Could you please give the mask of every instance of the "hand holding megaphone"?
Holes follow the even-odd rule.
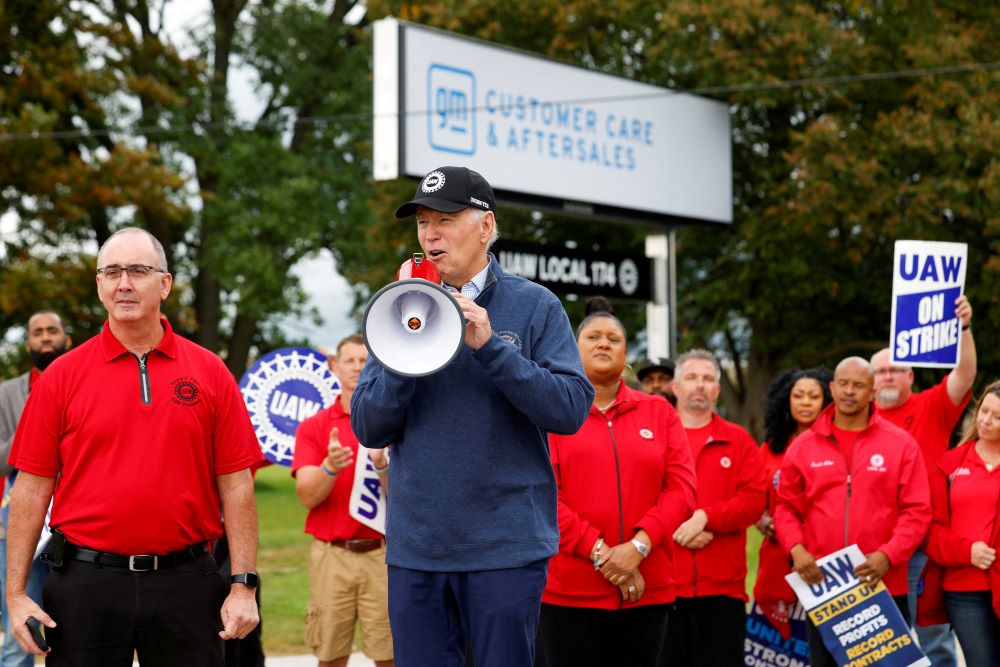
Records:
[[[328,453],[324,462],[327,468],[334,472],[338,472],[350,466],[353,462],[353,452],[350,447],[344,446],[339,442],[338,433],[338,429],[335,427],[331,429],[328,445]]]
[[[477,305],[472,299],[460,294],[452,294],[461,308],[466,324],[465,329],[464,341],[471,349],[480,349],[492,336],[492,329],[487,310]]]
[[[484,318],[490,335],[487,313],[466,298],[466,306],[441,286],[441,277],[434,264],[420,253],[415,253],[411,259],[404,262],[397,273],[397,280],[384,287],[373,296],[364,312],[362,329],[370,357],[395,374],[416,377],[435,373],[450,363],[460,351],[464,340],[478,349],[485,341],[482,324]],[[467,332],[465,311],[475,319],[476,324]]]

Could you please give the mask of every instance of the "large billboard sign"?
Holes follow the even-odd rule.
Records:
[[[732,223],[732,185],[730,119],[724,103],[595,72],[526,53],[389,18],[375,23],[374,80],[374,177],[380,180],[408,176],[417,178],[446,163],[467,166],[485,175],[501,199],[599,216],[675,224],[679,222]]]

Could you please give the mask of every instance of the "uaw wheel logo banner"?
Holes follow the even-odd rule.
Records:
[[[293,459],[296,430],[301,422],[332,404],[340,389],[340,382],[328,367],[326,357],[320,352],[307,348],[282,348],[262,356],[241,378],[239,385],[264,456],[273,463],[290,467]]]

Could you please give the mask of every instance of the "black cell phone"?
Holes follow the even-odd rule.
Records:
[[[33,640],[42,651],[48,651],[49,647],[45,639],[41,629],[41,622],[32,617],[29,617],[26,623]]]

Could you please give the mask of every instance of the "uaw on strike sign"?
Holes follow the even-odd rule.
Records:
[[[955,302],[964,290],[967,259],[967,245],[962,243],[914,241],[896,241],[895,248],[893,278],[891,344],[891,361],[895,364],[942,368],[956,367],[959,358],[961,334],[960,321],[955,315]]]
[[[925,667],[931,664],[918,647],[895,603],[881,580],[873,585],[861,581],[854,573],[854,568],[866,559],[857,545],[851,545],[816,561],[825,578],[818,584],[807,584],[795,571],[785,577],[792,587],[811,620],[821,634],[824,644],[838,665],[842,667]]]

